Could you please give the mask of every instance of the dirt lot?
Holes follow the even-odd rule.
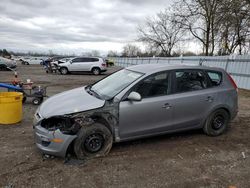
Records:
[[[26,103],[24,106],[24,112],[23,121],[18,125],[4,126],[0,126],[0,147],[1,151],[0,158],[0,187],[109,187],[222,187],[228,187],[232,185],[238,187],[250,187],[250,91],[245,91],[241,90],[239,93],[239,105],[240,111],[237,118],[231,124],[231,129],[224,135],[217,137],[209,137],[203,134],[202,131],[192,131],[139,140],[130,142],[115,144],[108,156],[91,160],[81,164],[64,163],[64,159],[59,158],[49,159],[43,159],[41,155],[34,145],[32,123],[33,115],[37,107],[31,104]],[[48,93],[50,96],[57,93],[86,84],[93,82],[105,76],[79,75],[68,75],[64,76],[55,74],[46,74],[40,66],[20,66],[17,68],[23,80],[29,78],[37,84],[48,85]],[[12,72],[0,72],[0,82],[8,82],[12,77]],[[108,73],[112,72],[116,68],[111,68]],[[244,152],[246,158],[243,158],[242,152]]]

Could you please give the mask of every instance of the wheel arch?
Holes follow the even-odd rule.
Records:
[[[101,72],[101,68],[95,65],[91,67],[91,73],[95,67],[96,68],[100,70]]]
[[[113,131],[114,133],[112,126],[110,124],[105,118],[101,116],[94,115],[90,117],[96,122],[102,124],[107,127],[110,131],[113,136]]]
[[[231,119],[232,115],[232,112],[230,111],[230,107],[226,105],[220,105],[216,106],[209,111],[203,123],[204,124],[205,123],[207,119],[210,115],[211,114],[215,111],[221,109],[225,110],[228,114],[230,119]]]

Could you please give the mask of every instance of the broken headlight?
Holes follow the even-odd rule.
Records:
[[[63,133],[66,134],[76,134],[78,131],[80,127],[80,125],[73,119],[69,117],[53,117],[46,119],[42,120],[41,125],[44,128],[50,131],[54,131],[58,129]]]

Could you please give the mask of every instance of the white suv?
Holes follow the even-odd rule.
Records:
[[[99,75],[101,72],[105,72],[107,70],[105,61],[101,58],[95,57],[75,57],[68,61],[63,63],[58,64],[58,68],[62,75],[63,74],[67,74],[70,72],[91,72],[95,75]]]

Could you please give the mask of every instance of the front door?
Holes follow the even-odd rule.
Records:
[[[133,91],[137,92],[141,95],[142,99],[141,101],[136,101],[124,100],[120,102],[119,111],[119,133],[122,140],[133,138],[140,136],[148,136],[160,132],[167,131],[168,127],[171,123],[173,113],[171,101],[170,97],[168,96],[170,87],[169,80],[170,74],[167,72],[161,72],[150,76],[141,81],[132,88],[131,92]]]
[[[83,57],[85,58],[77,58],[73,59],[70,65],[70,71],[89,71],[89,67],[90,67],[92,63],[91,58]]]

